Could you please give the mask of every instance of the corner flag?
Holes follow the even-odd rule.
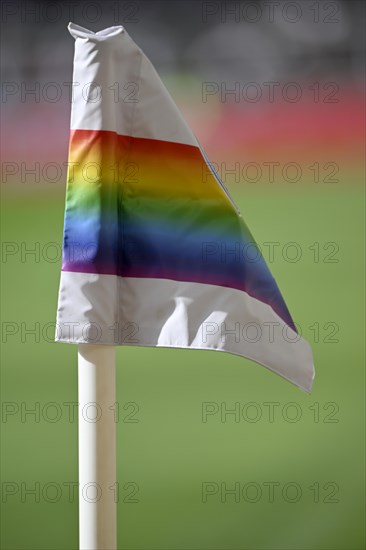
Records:
[[[309,344],[299,335],[277,285],[238,209],[150,62],[121,25],[95,33],[70,22],[69,30],[75,41],[75,48],[69,160],[64,227],[63,260],[58,302],[56,342],[169,347],[224,351],[249,358],[265,366],[308,392],[311,390],[314,373],[312,354]]]

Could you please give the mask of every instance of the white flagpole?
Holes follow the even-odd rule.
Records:
[[[116,479],[116,427],[114,414],[116,397],[115,372],[115,347],[104,345],[80,344],[78,348],[78,362],[79,442],[78,446],[79,458],[79,532],[80,550],[117,550],[117,524],[116,503],[118,493]]]

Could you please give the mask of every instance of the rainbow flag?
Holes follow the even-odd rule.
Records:
[[[314,372],[311,348],[298,333],[278,287],[236,205],[173,101],[149,60],[120,25],[95,33],[70,22],[69,30],[75,42],[70,144],[64,227],[63,260],[58,301],[56,342],[154,346],[225,351],[249,358],[265,366],[307,391],[311,390]]]

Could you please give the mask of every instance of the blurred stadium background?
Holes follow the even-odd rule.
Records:
[[[238,550],[246,549],[357,550],[365,547],[364,514],[364,186],[365,143],[364,54],[365,3],[358,1],[158,1],[106,1],[1,2],[2,82],[2,400],[2,546],[3,550],[74,549],[78,544],[77,500],[70,495],[70,484],[77,481],[77,423],[69,414],[77,397],[76,347],[52,343],[60,271],[74,41],[65,28],[70,20],[95,31],[120,23],[150,58],[232,194],[269,263],[296,322],[314,349],[316,374],[313,394],[308,396],[262,367],[237,357],[209,352],[129,348],[118,348],[118,460],[119,500],[118,504],[119,548],[149,550]],[[206,402],[217,404],[217,413],[203,421],[202,408]],[[218,490],[205,501],[201,493],[206,482]],[[239,498],[224,492],[240,484]],[[224,412],[237,407],[242,411],[239,418]],[[268,491],[273,481],[273,499]]]

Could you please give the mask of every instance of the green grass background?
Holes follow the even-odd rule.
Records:
[[[348,174],[351,185],[316,184],[233,187],[232,192],[259,245],[266,241],[297,242],[303,247],[303,258],[297,263],[286,263],[279,254],[270,267],[296,320],[313,348],[316,371],[313,393],[308,395],[264,368],[240,357],[212,352],[125,347],[117,348],[117,388],[120,407],[129,402],[138,403],[137,423],[118,421],[118,480],[121,488],[118,509],[118,548],[152,550],[327,549],[355,550],[365,548],[364,517],[364,348],[364,282],[363,193],[354,174]],[[2,481],[31,485],[77,481],[77,423],[68,421],[65,407],[60,422],[35,421],[31,416],[23,423],[19,414],[2,421]],[[19,332],[2,345],[2,401],[26,402],[28,406],[77,401],[77,346],[40,341],[29,335],[23,344]],[[65,488],[58,503],[37,502],[29,495],[23,503],[19,493],[2,499],[2,546],[3,550],[74,549],[78,547],[78,501],[70,502]],[[42,325],[55,320],[60,262],[35,261],[31,256],[23,263],[19,253],[3,262],[2,321]],[[4,194],[2,220],[4,241],[20,243],[61,243],[64,205],[64,189],[34,188],[20,184]],[[269,502],[266,491],[257,503],[237,502],[230,495],[224,504],[218,495],[201,502],[201,483],[207,481],[226,484],[275,481],[280,483],[299,482],[303,497],[296,503],[285,502],[278,490],[274,503]],[[230,416],[224,424],[217,415],[201,423],[201,406],[204,401],[235,403],[257,402],[264,415],[257,423],[235,422]],[[315,263],[309,245],[336,242],[339,247],[336,264],[320,261]],[[317,321],[321,326],[330,321],[339,324],[338,343],[324,342],[327,331],[321,329],[318,343],[309,327]],[[284,421],[279,411],[289,402],[296,402],[303,414],[296,424]],[[337,502],[324,502],[327,482],[338,484]],[[326,422],[324,406],[331,401],[339,408],[333,423]],[[269,422],[263,402],[279,402],[274,423]],[[137,502],[127,502],[129,481],[138,484]],[[309,485],[320,483],[320,502],[315,502]],[[314,422],[313,403],[320,404],[320,422]]]

